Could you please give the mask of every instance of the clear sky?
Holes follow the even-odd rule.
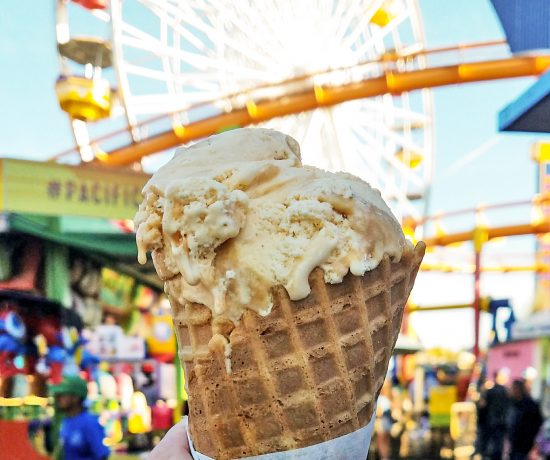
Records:
[[[529,157],[531,143],[542,136],[497,133],[497,112],[535,81],[531,78],[520,79],[438,88],[433,91],[435,103],[436,169],[431,212],[473,207],[481,203],[497,203],[531,198],[536,189],[535,168]],[[54,1],[19,0],[0,12],[0,155],[41,160],[70,147],[73,142],[66,116],[58,107],[53,85],[58,74],[54,22]],[[502,39],[503,33],[489,0],[462,0],[456,1],[420,0],[428,48],[478,41]],[[417,315],[413,323],[426,345],[451,345],[458,347],[471,346],[471,311]],[[421,274],[414,292],[415,302],[426,305],[461,303],[471,301],[473,282],[470,275]],[[514,274],[500,275],[488,274],[483,277],[482,288],[484,294],[497,298],[511,297],[520,316],[527,315],[533,296],[533,274]],[[493,244],[488,250],[488,255],[504,262],[518,260],[525,264],[533,259],[534,238],[516,238]],[[473,217],[449,224],[449,231],[473,225]],[[509,212],[500,216],[501,223],[522,220],[522,215]],[[461,254],[468,257],[472,254],[466,246]]]

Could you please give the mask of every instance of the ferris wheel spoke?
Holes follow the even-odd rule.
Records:
[[[312,136],[312,131],[311,126],[314,121],[315,110],[310,112],[300,114],[300,123],[295,126],[294,130],[296,133],[296,139],[306,139]],[[294,117],[288,117],[289,124]],[[314,164],[313,162],[308,164]]]
[[[320,3],[319,8],[324,11],[325,15],[328,17],[334,17],[336,12],[335,11],[335,7],[337,3],[332,0],[321,0]]]
[[[252,61],[259,65],[263,69],[270,69],[273,65],[273,61],[271,61],[269,56],[267,56],[258,50],[254,49],[253,47],[255,43],[244,43],[238,41],[232,37],[226,35],[224,38],[224,45],[228,48],[235,50],[238,54],[242,55],[246,55],[247,61]]]
[[[278,56],[279,62],[284,62],[285,55],[287,55],[288,49],[288,42],[289,38],[288,34],[280,34],[281,28],[285,26],[286,21],[283,15],[277,22],[270,20],[271,16],[267,14],[261,16],[261,23],[258,25],[266,29],[269,38],[277,43]],[[256,20],[252,10],[247,10],[246,13],[248,20],[254,23]],[[271,10],[276,10],[280,3],[275,1],[270,6]],[[277,18],[276,11],[273,12]]]
[[[177,57],[185,61],[189,64],[196,66],[206,67],[210,59],[206,56],[192,52],[176,48],[173,46],[166,46],[157,38],[145,32],[136,29],[129,25],[123,26],[123,31],[130,32],[126,35],[122,35],[123,45],[125,45],[140,50],[146,51],[156,56],[164,56]]]
[[[207,91],[202,92],[175,94],[160,94],[134,95],[131,99],[134,104],[147,105],[153,106],[156,100],[161,105],[174,107],[166,113],[179,112],[195,109],[194,105],[202,103],[212,94]],[[214,107],[216,104],[210,104],[205,107]]]
[[[386,124],[377,122],[372,120],[369,124],[369,128],[378,132],[382,134],[404,148],[417,152],[422,152],[423,148],[415,143],[407,136],[401,134],[387,127]]]
[[[309,115],[306,119],[302,118],[300,125],[302,126],[296,130],[297,137],[301,142],[302,160],[304,164],[316,165],[324,169],[330,170],[332,166],[329,159],[327,162],[326,151],[329,149],[321,149],[322,140],[321,139],[321,131],[322,123],[320,117],[320,111],[316,110],[308,114]],[[318,155],[324,155],[321,157]]]
[[[159,18],[159,20],[164,21],[171,26],[174,32],[186,40],[186,44],[190,42],[197,50],[197,54],[191,51],[179,53],[170,52],[162,54],[167,54],[174,58],[178,58],[183,61],[189,56],[199,56],[202,60],[214,57],[211,49],[206,46],[201,39],[196,37],[178,23],[175,19],[171,17],[165,12],[155,7],[150,10],[155,13]],[[136,48],[140,48],[139,44],[127,37],[131,37],[147,44],[147,50],[155,54],[162,52],[159,48],[163,47],[156,37],[146,32],[127,23],[121,25],[122,30],[125,34],[123,36],[126,41],[131,43]],[[164,48],[172,48],[180,51],[182,47],[167,47],[165,44]]]
[[[392,27],[391,32],[392,39],[396,50],[400,50],[404,48],[403,44],[402,43],[400,35],[398,31],[398,27]],[[398,63],[397,61],[396,66],[400,71],[399,66],[399,61]],[[406,16],[405,15],[401,16],[401,17],[405,18]]]
[[[395,118],[400,119],[416,124],[423,125],[429,122],[430,118],[424,113],[408,108],[403,108],[394,106],[392,107],[388,107],[384,104],[382,104],[366,99],[361,102],[360,111],[366,115],[372,114],[374,112],[382,114],[384,116],[391,116]]]
[[[351,150],[350,151],[350,157],[352,158],[354,169],[350,171],[357,171],[356,175],[363,175],[365,180],[374,182],[378,188],[383,187],[387,179],[387,175],[384,168],[385,166],[383,162],[379,151],[380,145],[380,141],[373,137],[367,136],[363,133],[359,133],[357,127],[353,126],[349,126],[349,135],[353,142],[350,141]]]
[[[425,39],[424,28],[422,23],[422,19],[419,6],[417,0],[405,0],[407,9],[410,15],[410,23],[412,30],[412,34],[416,39],[418,43],[423,45],[426,41]],[[425,61],[426,57],[421,54],[418,58],[421,64],[425,65],[427,63]]]
[[[176,67],[179,68],[180,66],[181,59],[175,56],[172,57],[168,56],[162,56],[161,59],[162,67],[166,76],[165,79],[167,90],[170,95],[175,95],[178,91],[178,86],[175,81]],[[160,41],[163,43],[164,47],[168,47],[168,38],[169,32],[168,28],[167,15],[163,15],[162,17],[159,17],[160,23]],[[175,43],[174,47],[178,47]]]
[[[264,124],[264,126],[274,129],[279,129],[297,139],[305,139],[307,131],[309,128],[313,114],[313,111],[302,113],[296,116],[293,115],[284,117],[278,120],[273,120],[270,122]],[[303,152],[303,145],[302,150]]]
[[[339,20],[346,14],[347,4],[345,1],[336,1],[331,3],[333,3],[333,17]]]
[[[166,9],[166,11],[171,13],[176,17],[180,15],[186,18],[186,21],[198,30],[204,33],[206,37],[211,37],[216,33],[216,29],[211,22],[207,22],[197,14],[196,10],[190,6],[188,1],[184,1],[173,4],[164,0],[139,0],[143,5],[152,8]],[[206,10],[209,9],[204,3],[202,8]]]
[[[204,99],[204,96],[197,95],[193,96],[190,96],[186,94],[148,94],[150,95],[133,96],[129,101],[134,109],[135,115],[160,114],[178,113],[180,115],[185,114],[186,111],[191,109],[193,104],[199,102]]]
[[[122,22],[117,25],[117,29],[121,32],[123,37],[129,37],[146,42],[154,42],[159,40],[152,35],[139,28],[132,25],[127,22]]]
[[[344,1],[329,1],[325,3],[327,3],[327,11],[329,11],[330,25],[332,27],[326,29],[330,30],[330,37],[333,43],[340,43],[337,37],[342,26],[342,20],[349,20],[353,19],[348,16],[348,2]]]
[[[123,45],[149,53],[153,56],[167,56],[179,58],[185,61],[189,65],[201,71],[214,70],[219,70],[232,71],[236,73],[247,74],[256,79],[259,79],[266,76],[266,72],[250,68],[246,68],[237,64],[221,63],[203,56],[184,51],[173,47],[163,47],[159,40],[153,37],[147,42],[127,36],[121,38]]]
[[[176,108],[177,111],[181,111],[197,109],[196,106],[200,104],[202,108],[218,106],[221,99],[221,97],[216,97],[216,94],[209,91],[199,91],[195,89],[191,92],[185,92],[180,95],[176,95],[179,97],[181,96],[182,100],[185,100],[185,103]],[[144,95],[134,96],[138,100],[146,100],[150,97],[153,98],[159,95],[146,94],[148,95]],[[210,97],[213,97],[215,102],[210,103],[204,102],[209,100]],[[171,97],[175,97],[175,95],[171,95]]]
[[[166,81],[167,77],[164,70],[155,70],[148,67],[143,67],[132,64],[126,64],[126,72],[131,75],[136,75],[154,80]]]
[[[378,31],[373,32],[372,36],[371,36],[363,43],[357,47],[357,54],[362,55],[369,50],[376,50],[378,47],[382,49],[384,48],[384,42],[385,38],[400,26],[407,18],[406,14],[402,13],[395,18],[387,25]],[[400,50],[396,45],[395,50]]]
[[[201,70],[205,70],[209,68],[211,61],[203,56],[169,46],[165,47],[159,40],[153,37],[146,41],[128,36],[122,37],[123,45],[128,47],[147,52],[153,57],[160,57],[165,56],[182,59],[189,65]]]
[[[274,37],[264,31],[271,21],[267,21],[255,14],[255,11],[248,8],[238,11],[233,7],[228,7],[223,10],[222,14],[223,22],[229,24],[241,33],[243,37],[252,40],[255,44],[260,43],[264,44],[269,41],[270,45],[274,43]]]
[[[312,114],[307,130],[304,136],[304,152],[309,152],[308,156],[304,159],[310,164],[320,167],[329,171],[337,171],[341,169],[340,165],[341,161],[339,157],[340,152],[336,143],[336,139],[330,126],[327,125],[325,110],[315,110]]]
[[[382,176],[378,174],[381,168],[377,158],[371,155],[368,162],[365,160],[364,151],[368,146],[362,143],[356,143],[357,137],[354,131],[353,123],[346,119],[347,117],[341,116],[337,113],[338,109],[333,109],[331,115],[335,131],[339,133],[339,139],[341,147],[342,159],[346,170],[351,172],[356,175],[362,176],[363,179],[368,181],[372,184],[378,186],[382,183]],[[370,160],[377,162],[376,168],[370,169]]]
[[[330,136],[333,140],[334,152],[339,164],[337,168],[342,171],[346,170],[346,146],[342,135],[346,130],[339,129],[338,124],[335,119],[334,115],[334,111],[331,109],[325,109],[323,112],[325,123],[328,129],[326,130]]]
[[[402,103],[402,108],[406,111],[410,111],[410,107],[411,103],[410,99],[409,94],[408,92],[405,92],[400,95],[400,99]],[[410,137],[412,129],[415,129],[416,125],[409,120],[407,119],[408,120],[403,120],[403,127],[406,132]]]
[[[381,168],[380,164],[373,161],[369,161],[368,157],[356,155],[362,162],[362,169],[368,168],[370,172],[370,177],[363,177],[363,179],[369,183],[373,187],[379,190],[386,200],[397,200],[400,205],[409,209],[412,205],[408,203],[408,200],[405,192],[398,187],[393,178],[388,172]]]
[[[357,17],[368,16],[369,20],[376,11],[382,4],[384,0],[377,0],[368,3],[370,4],[365,8],[365,3],[359,0],[354,2],[350,5],[348,4],[346,9],[341,17],[340,25],[334,37],[337,42],[341,42],[347,33],[352,23]]]
[[[414,206],[409,200],[406,193],[403,189],[399,188],[392,176],[382,168],[382,162],[375,156],[356,151],[356,157],[366,166],[366,170],[370,171],[377,186],[385,197],[385,198],[397,201],[402,209],[406,209],[408,213],[417,216],[418,212]],[[370,147],[375,152],[379,152],[384,148],[371,136],[360,135],[362,141],[365,147]],[[368,182],[370,178],[364,177]]]
[[[391,121],[397,125],[389,127],[394,130],[398,127],[397,122],[400,121],[402,126],[404,124],[409,124],[416,129],[423,129],[430,124],[430,117],[416,110],[404,107],[393,106],[388,108],[387,104],[378,104],[366,105],[370,103],[366,103],[360,110],[363,115],[367,117],[371,116],[375,113],[379,115],[381,119]]]
[[[401,175],[417,186],[423,187],[423,183],[422,178],[418,177],[413,171],[397,159],[394,157],[395,151],[388,151],[383,144],[378,144],[380,151],[379,155],[392,167],[398,171]],[[365,142],[370,141],[371,145],[374,141],[373,134],[378,134],[370,130],[364,126],[357,126],[353,128],[359,137]]]
[[[314,112],[309,112],[303,113],[299,115],[300,121],[294,128],[296,135],[296,139],[305,139],[309,136],[308,132],[311,132],[311,125],[314,116]],[[291,123],[295,117],[288,117],[288,123]],[[314,164],[313,162],[308,164]]]
[[[173,16],[163,9],[159,7],[154,7],[150,9],[160,20],[165,22],[172,28],[173,32],[181,37],[186,41],[186,45],[191,45],[199,52],[203,55],[213,57],[213,55],[211,47],[206,46],[205,42],[194,35],[186,28],[181,25],[181,20],[177,16]],[[181,14],[181,11],[176,11],[180,14]]]
[[[183,73],[175,74],[174,77],[175,82],[182,86],[189,86],[198,89],[211,92],[210,98],[216,97],[220,90],[214,80],[215,72],[193,72],[191,73]],[[165,74],[162,70],[157,70],[132,64],[126,64],[126,72],[131,75],[135,75],[155,80],[166,81],[167,76]]]
[[[248,16],[250,8],[239,9],[231,2],[228,3],[221,13],[223,20],[222,28],[223,32],[223,45],[226,51],[234,51],[236,59],[247,64],[256,63],[262,68],[267,69],[273,69],[273,55],[266,56],[264,50],[267,46],[273,52],[273,44],[278,41],[273,39],[278,34],[266,34],[260,25],[257,17]],[[269,9],[270,5],[266,3],[262,8]],[[231,27],[231,31],[226,30],[228,23]],[[248,18],[248,23],[244,20]],[[267,24],[264,20],[263,25]],[[280,57],[284,56],[283,52]],[[269,17],[269,13],[265,16]],[[257,45],[261,42],[261,46]],[[273,21],[266,21],[269,23]]]
[[[289,123],[289,120],[291,120],[295,117],[289,116],[281,117],[276,125],[274,125],[273,120],[267,121],[259,125],[259,126],[263,127],[267,129],[277,129],[277,126],[279,126],[282,132],[286,133],[292,137],[296,137],[295,128],[296,124]]]
[[[361,36],[365,37],[365,29],[369,28],[370,22],[371,19],[376,10],[369,9],[369,14],[362,15],[354,28],[342,38],[342,46],[346,48],[350,48]],[[394,19],[387,25],[382,28],[376,35],[383,37],[392,30],[396,30],[406,16],[403,14]],[[361,49],[358,47],[358,54],[361,55]],[[365,41],[368,45],[368,36]]]

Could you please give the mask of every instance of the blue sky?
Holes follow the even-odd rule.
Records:
[[[536,189],[535,167],[528,154],[532,142],[542,136],[497,133],[497,112],[535,81],[531,78],[520,79],[438,88],[433,91],[435,103],[436,171],[433,188],[432,211],[450,210],[473,207],[480,203],[496,203],[531,198]],[[53,85],[58,74],[54,22],[54,1],[21,0],[0,11],[0,117],[0,155],[30,159],[43,160],[72,146],[72,139],[66,116],[58,107]],[[467,0],[458,1],[420,0],[428,48],[503,38],[503,33],[489,0]],[[468,302],[472,296],[471,277],[462,275],[422,275],[415,290],[416,301],[427,304]],[[460,346],[467,346],[472,342],[456,331],[472,325],[467,311],[434,315],[415,320],[415,325],[428,345],[439,345],[443,337],[457,339]],[[482,286],[485,294],[495,297],[512,297],[520,315],[527,315],[533,292],[533,274],[515,275],[485,275]],[[533,254],[534,238],[517,238],[488,251]],[[509,212],[502,219],[513,221],[515,216]],[[463,220],[460,225],[470,226],[470,221]],[[440,334],[429,333],[436,326]]]

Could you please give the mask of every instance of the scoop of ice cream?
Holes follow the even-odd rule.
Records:
[[[308,277],[315,267],[322,267],[326,283],[339,283],[349,271],[358,276],[376,267],[386,253],[396,262],[408,248],[400,226],[378,192],[356,176],[344,173],[331,173],[301,164],[299,146],[291,137],[272,130],[246,128],[231,131],[211,137],[188,148],[178,149],[173,159],[155,173],[143,189],[144,199],[135,218],[140,263],[146,261],[146,251],[153,250],[163,259],[163,276],[179,280],[171,285],[169,294],[182,302],[189,301],[204,304],[212,310],[215,317],[224,317],[236,323],[246,307],[266,316],[272,307],[271,288],[277,285],[284,286],[292,300],[304,299],[310,292]]]

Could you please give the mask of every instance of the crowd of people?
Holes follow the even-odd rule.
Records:
[[[540,444],[543,421],[543,417],[539,405],[530,395],[529,387],[524,380],[514,380],[509,388],[497,374],[495,382],[485,387],[477,404],[477,413],[478,433],[476,445],[476,458],[480,457],[484,460],[527,460],[537,440]],[[52,393],[55,397],[56,406],[64,415],[59,432],[61,442],[59,446],[65,460],[89,459],[104,460],[109,457],[109,449],[103,444],[104,432],[96,417],[87,412],[84,405],[87,393],[87,383],[78,377],[66,377],[61,384],[52,387]],[[389,426],[381,425],[377,431],[376,443],[378,448],[378,455],[382,458],[390,458],[389,433],[387,437],[379,435],[389,431]],[[378,407],[381,424],[392,410],[386,395],[389,387],[385,386]],[[168,458],[163,455],[171,452],[170,441],[160,443],[151,454],[151,458]],[[184,429],[182,424],[166,436],[170,440]],[[550,454],[539,450],[545,459],[550,460]],[[181,442],[178,446],[188,453],[188,445],[180,446]]]
[[[506,457],[512,460],[526,460],[534,446],[543,422],[543,417],[538,404],[531,396],[525,380],[514,380],[510,388],[504,385],[501,378],[497,373],[494,384],[481,393],[477,406],[478,426],[478,433],[476,451],[485,460],[501,460]],[[545,458],[550,459],[550,455]]]

